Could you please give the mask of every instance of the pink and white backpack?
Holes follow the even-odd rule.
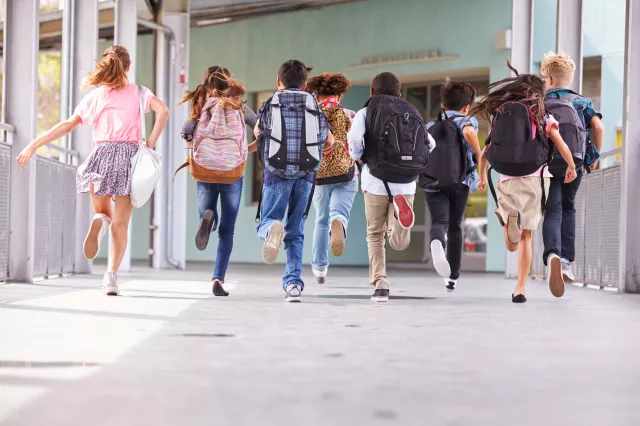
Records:
[[[193,159],[196,164],[208,170],[218,172],[227,172],[237,168],[246,162],[248,153],[245,125],[242,110],[235,109],[230,106],[226,105],[217,98],[210,98],[206,103],[202,111],[193,139]]]

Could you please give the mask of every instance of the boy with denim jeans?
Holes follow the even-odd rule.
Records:
[[[478,175],[474,167],[472,171],[466,175],[461,187],[442,189],[424,189],[427,205],[431,216],[430,245],[433,262],[436,271],[445,281],[445,289],[451,293],[455,289],[460,273],[461,261],[463,246],[462,223],[468,200],[469,193],[476,190],[475,186],[478,180]],[[474,164],[474,158],[480,158],[481,151],[477,134],[478,130],[478,121],[473,117],[467,117],[471,104],[475,101],[476,91],[471,83],[451,81],[443,86],[441,90],[442,107],[447,117],[451,118],[460,131],[468,165]],[[435,123],[428,123],[427,128],[432,127]]]
[[[283,63],[280,67],[277,80],[278,92],[263,104],[255,130],[255,135],[259,140],[269,138],[258,151],[258,155],[264,156],[265,165],[259,222],[257,229],[258,236],[264,241],[263,256],[265,263],[272,264],[277,260],[280,246],[284,240],[286,259],[286,266],[282,281],[286,302],[300,302],[304,283],[301,277],[304,236],[304,226],[313,194],[313,183],[317,167],[304,170],[304,162],[315,159],[318,165],[321,160],[323,147],[329,147],[334,143],[329,124],[313,97],[309,100],[308,95],[304,90],[309,70],[301,61],[290,60]],[[287,161],[296,158],[296,166],[292,167],[289,161],[280,175],[269,171],[267,160],[273,161],[272,167],[283,155]],[[282,135],[273,136],[272,129],[276,124],[269,107],[273,109],[277,108],[282,124]],[[317,128],[309,121],[312,116],[317,123]],[[318,138],[312,143],[308,143],[307,137]],[[282,223],[286,214],[286,224]],[[277,96],[278,102],[272,101]]]
[[[564,172],[567,166],[564,162],[559,159],[550,165],[550,170],[553,175],[548,193],[543,226],[543,236],[545,249],[543,257],[545,265],[549,265],[549,279],[574,281],[574,275],[571,268],[571,264],[575,258],[575,198],[584,172],[582,167],[578,168],[577,178],[569,183],[564,183]],[[541,73],[545,79],[547,91],[546,98],[563,98],[570,99],[577,112],[584,129],[590,132],[594,144],[597,150],[601,151],[604,139],[604,127],[601,120],[602,115],[595,111],[591,100],[576,94],[567,88],[572,83],[575,65],[572,59],[564,53],[555,54],[549,53],[545,57],[541,65]],[[592,171],[596,169],[598,160],[589,165],[585,161],[584,166]]]

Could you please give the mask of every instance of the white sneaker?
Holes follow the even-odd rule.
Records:
[[[562,262],[562,270],[563,278],[567,281],[575,282],[575,276],[573,270],[572,272],[572,267],[571,263],[568,263]]]
[[[328,272],[328,266],[324,271],[320,271],[312,268],[312,272],[315,277],[318,284],[324,284],[326,280],[325,279],[326,276]]]
[[[268,232],[267,237],[264,242],[263,249],[263,259],[266,264],[271,264],[275,263],[278,257],[280,248],[285,235],[284,224],[280,221],[275,221],[271,226]]]
[[[111,221],[106,215],[99,213],[94,215],[91,225],[84,242],[83,247],[84,254],[87,259],[92,260],[98,255],[102,239],[110,227]]]
[[[117,283],[117,273],[113,272],[106,272],[103,278],[103,293],[108,296],[119,296],[119,291]]]
[[[451,271],[449,263],[446,258],[444,248],[439,240],[433,240],[430,245],[432,258],[435,269],[438,274],[443,278],[447,278],[451,275]]]
[[[552,294],[556,297],[562,297],[565,291],[565,285],[562,272],[562,264],[561,260],[559,256],[555,254],[551,254],[547,259],[548,269],[548,281],[550,290]]]
[[[285,294],[285,301],[288,302],[301,302],[301,298],[302,288],[300,285],[295,284],[291,284],[286,287]]]
[[[445,286],[446,291],[450,293],[454,291],[456,287],[457,283],[457,280],[455,280],[448,278],[444,278]]]

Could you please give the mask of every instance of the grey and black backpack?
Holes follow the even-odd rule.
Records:
[[[584,163],[587,139],[587,131],[582,112],[577,110],[573,104],[573,100],[581,96],[574,92],[570,91],[568,95],[560,97],[555,94],[548,95],[545,100],[545,110],[552,115],[558,121],[560,134],[572,153],[576,168],[580,168]],[[560,155],[556,155],[550,163],[549,167],[552,172],[562,173],[566,170],[567,165]]]

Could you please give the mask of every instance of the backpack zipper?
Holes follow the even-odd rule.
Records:
[[[395,126],[390,120],[389,123],[390,124],[392,128],[393,127],[396,138],[396,142],[398,150],[398,154],[401,155],[402,155],[399,145],[398,139],[398,135],[397,130]]]

